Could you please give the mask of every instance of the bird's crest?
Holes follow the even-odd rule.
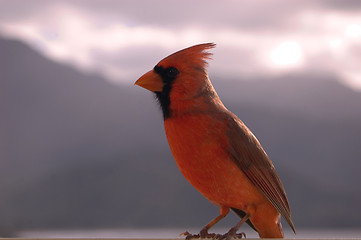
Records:
[[[216,44],[212,43],[202,43],[204,44],[200,44],[183,49],[172,54],[162,60],[158,63],[158,65],[166,67],[172,66],[175,67],[181,67],[178,65],[182,64],[187,63],[187,65],[195,67],[201,69],[205,69],[207,65],[207,61],[206,60],[211,58],[212,53],[210,53],[206,50],[214,48]]]

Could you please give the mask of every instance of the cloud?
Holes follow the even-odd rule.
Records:
[[[325,8],[332,10],[345,11],[351,11],[359,12],[361,7],[361,1],[357,0],[329,0],[325,1],[317,1],[317,3],[320,7]]]
[[[361,38],[361,9],[356,2],[345,2],[345,7],[338,11],[337,6],[342,3],[338,1],[288,1],[284,0],[274,1],[211,1],[125,1],[80,1],[23,1],[0,1],[0,30],[3,34],[24,39],[48,56],[59,61],[69,62],[84,70],[99,70],[115,81],[132,81],[167,55],[184,47],[203,42],[214,42],[218,44],[210,69],[212,74],[222,75],[226,77],[238,78],[261,74],[265,75],[280,74],[290,71],[332,72],[344,78],[346,83],[361,87],[361,73],[356,63],[360,62],[359,45]]]

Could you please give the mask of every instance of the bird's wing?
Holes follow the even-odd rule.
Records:
[[[231,117],[227,117],[227,133],[229,141],[229,153],[234,162],[246,175],[250,180],[267,198],[284,218],[295,232],[295,229],[291,217],[290,209],[284,188],[279,178],[271,161],[256,138],[240,119],[231,113]]]

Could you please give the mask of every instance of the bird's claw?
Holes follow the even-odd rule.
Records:
[[[179,235],[179,237],[185,236],[186,238],[184,239],[189,240],[195,238],[200,238],[200,235],[198,234],[192,234],[187,231],[184,232]]]
[[[247,238],[245,233],[243,232],[236,234],[236,236],[234,237],[239,238],[243,238],[241,237]]]
[[[239,239],[244,237],[245,238],[246,238],[246,234],[243,232],[236,234],[227,234],[229,233],[224,234],[208,233],[192,234],[187,231],[180,234],[179,237],[185,236],[187,238],[185,238],[186,240],[195,239],[206,239],[225,240],[229,240],[233,238],[235,238]]]
[[[210,233],[205,237],[207,238],[216,239],[218,239],[216,240],[221,239],[222,235],[223,236],[222,234]]]
[[[180,234],[179,235],[178,237],[187,236],[190,234],[188,231],[186,231]]]
[[[239,239],[244,238],[242,237],[247,238],[245,233],[244,232],[238,233],[232,233],[230,234],[229,232],[223,235],[219,238],[217,239],[220,240],[231,240],[232,238]]]

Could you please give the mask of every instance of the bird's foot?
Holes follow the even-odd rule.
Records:
[[[184,232],[179,235],[179,237],[185,236],[186,238],[184,239],[189,240],[195,238],[200,238],[200,235],[198,234],[192,234],[187,231]]]
[[[243,232],[235,234],[235,238],[244,238],[242,237],[247,238],[245,233]]]
[[[187,231],[185,232],[180,234],[179,237],[183,236],[187,237],[184,239],[188,240],[193,239],[220,239],[224,236],[223,235],[214,233],[210,233],[202,231],[198,234],[192,234]]]
[[[246,234],[244,232],[238,233],[231,231],[228,232],[220,237],[219,240],[231,240],[232,238],[239,239],[244,238],[242,237],[246,238]]]
[[[205,239],[205,238],[218,239],[223,235],[219,234],[213,233],[208,233],[208,229],[206,228],[204,228],[200,231],[199,236],[200,234],[200,238]]]

